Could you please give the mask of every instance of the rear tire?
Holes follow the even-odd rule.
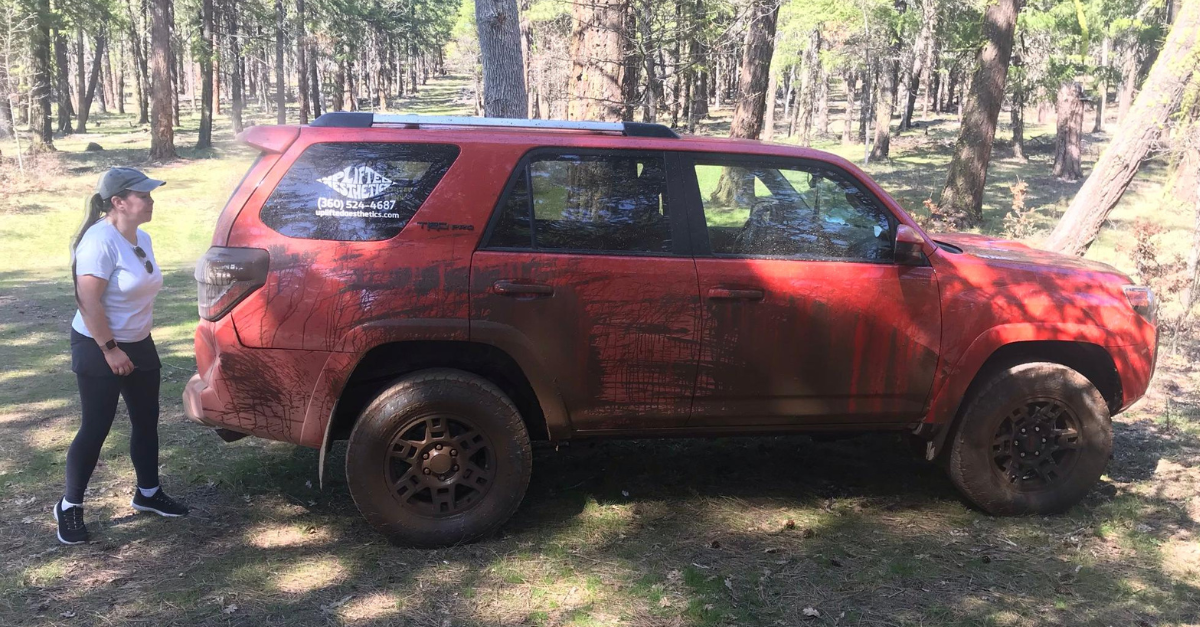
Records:
[[[435,547],[467,542],[496,531],[517,510],[528,485],[533,461],[528,435],[519,412],[508,397],[492,383],[475,375],[452,369],[432,369],[406,376],[379,394],[364,411],[351,434],[346,456],[346,475],[353,500],[368,523],[394,543],[422,547]]]
[[[997,373],[974,394],[965,409],[951,443],[948,467],[950,478],[967,498],[986,512],[996,515],[1047,514],[1063,512],[1080,501],[1101,477],[1112,451],[1111,418],[1103,397],[1085,376],[1058,363],[1025,363]]]

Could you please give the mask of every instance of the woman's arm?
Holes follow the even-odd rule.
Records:
[[[107,362],[114,373],[120,376],[128,375],[133,371],[134,367],[130,359],[119,347],[108,350],[103,347],[113,337],[101,299],[109,281],[90,275],[79,275],[76,287],[80,313],[86,327],[94,340],[99,344]]]

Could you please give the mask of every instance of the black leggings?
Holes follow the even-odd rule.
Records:
[[[160,376],[160,368],[146,369],[138,367],[129,375],[121,377],[111,374],[102,377],[77,372],[96,359],[91,353],[93,347],[98,355],[101,351],[89,337],[90,348],[83,342],[72,342],[74,362],[82,406],[82,419],[80,428],[68,450],[66,465],[66,486],[65,497],[68,502],[79,504],[83,502],[85,489],[97,463],[102,446],[111,428],[116,413],[118,397],[124,397],[132,425],[130,443],[130,455],[136,472],[138,487],[151,488],[158,486],[158,431]],[[157,354],[153,359],[143,359],[139,356],[135,361],[157,366]],[[148,350],[155,351],[151,340]],[[127,352],[138,353],[132,348]]]

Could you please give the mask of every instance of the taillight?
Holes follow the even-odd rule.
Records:
[[[198,309],[201,318],[211,321],[220,319],[249,294],[265,284],[269,267],[269,252],[263,249],[247,248],[211,247],[198,261],[194,277],[197,283]]]
[[[1133,310],[1143,317],[1147,321],[1152,324],[1156,324],[1156,305],[1152,289],[1146,286],[1126,285],[1122,288],[1127,299]]]

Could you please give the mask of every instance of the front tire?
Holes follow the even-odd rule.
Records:
[[[499,388],[481,377],[457,370],[437,369],[418,372],[400,379],[373,400],[360,417],[350,437],[346,458],[346,475],[353,500],[368,523],[394,543],[422,547],[435,547],[467,542],[496,531],[517,510],[528,485],[533,461],[528,434],[517,408]]]
[[[997,373],[974,394],[965,409],[951,444],[948,469],[951,480],[967,498],[986,512],[996,515],[1049,514],[1062,512],[1079,502],[1102,476],[1112,450],[1111,418],[1103,397],[1087,378],[1074,370],[1056,363],[1022,363]]]

